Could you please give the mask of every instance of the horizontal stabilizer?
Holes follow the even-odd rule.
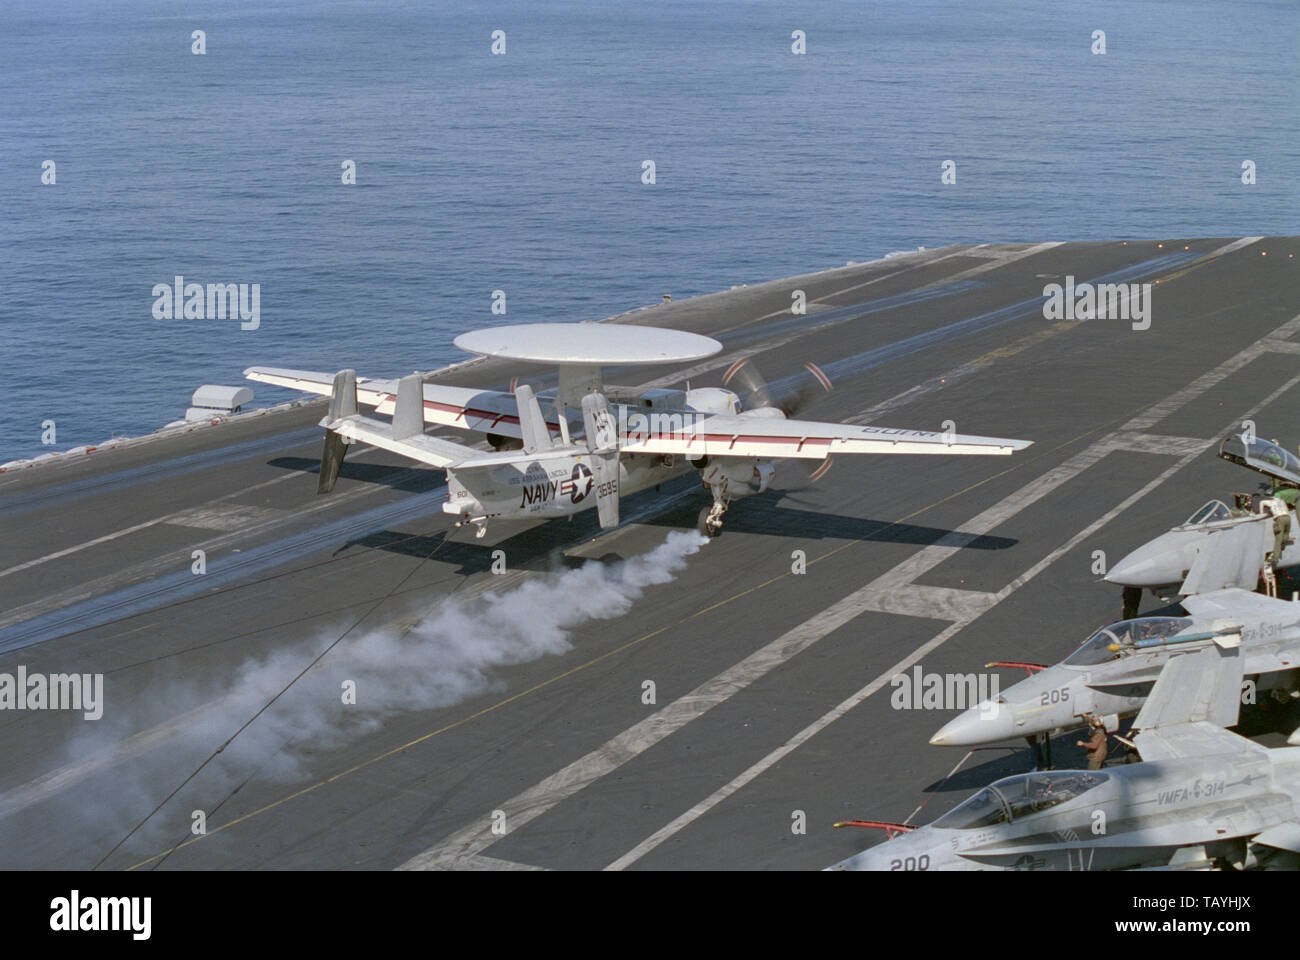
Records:
[[[421,433],[403,438],[394,437],[391,425],[380,420],[363,416],[355,416],[334,423],[331,428],[344,438],[369,444],[439,468],[478,456],[482,451],[457,443]]]

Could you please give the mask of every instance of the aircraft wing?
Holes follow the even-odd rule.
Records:
[[[1133,724],[1137,733],[1135,743],[1143,759],[1152,760],[1265,750],[1252,742],[1223,728],[1238,721],[1244,660],[1239,647],[1239,637],[1224,637],[1223,642],[1188,653],[1170,657]]]
[[[1259,577],[1266,553],[1271,549],[1273,542],[1272,517],[1260,516],[1256,520],[1209,532],[1205,543],[1200,546],[1180,590],[1183,595],[1195,595],[1235,587],[1253,588]]]
[[[1215,618],[1226,618],[1240,621],[1245,619],[1286,615],[1299,608],[1293,608],[1290,602],[1265,596],[1246,589],[1233,588],[1210,592],[1185,598],[1181,604],[1193,617],[1210,619]]]
[[[437,384],[423,384],[423,420],[428,423],[516,438],[522,437],[514,394]],[[245,378],[296,390],[328,396],[333,386],[335,375],[321,372],[265,367],[250,367],[244,371]],[[398,381],[357,377],[357,402],[361,405],[375,407],[378,414],[390,414],[394,411]],[[547,426],[558,433],[560,428],[558,422],[548,422]]]
[[[1032,441],[938,433],[914,430],[737,415],[712,415],[686,424],[678,431],[637,432],[630,423],[622,449],[622,453],[639,453],[746,457],[824,459],[834,454],[910,454],[1007,455],[1030,446]]]

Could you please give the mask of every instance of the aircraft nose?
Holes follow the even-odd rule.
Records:
[[[1186,567],[1177,545],[1166,542],[1166,537],[1162,536],[1130,553],[1112,566],[1104,577],[1107,582],[1123,586],[1142,587],[1156,587],[1178,582],[1182,579],[1182,572]]]
[[[922,871],[961,868],[949,849],[949,844],[932,834],[927,826],[916,831],[896,837],[883,843],[878,844],[826,868],[827,871]]]
[[[969,709],[950,721],[931,737],[930,744],[938,746],[973,746],[1007,739],[1016,735],[1013,713],[1006,704],[987,701]]]

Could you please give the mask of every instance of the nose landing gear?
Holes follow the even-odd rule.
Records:
[[[710,538],[715,538],[720,535],[723,519],[728,505],[724,502],[715,500],[714,504],[702,508],[698,516],[697,529],[703,535]]]
[[[724,478],[721,482],[712,482],[704,481],[703,486],[708,490],[712,497],[712,504],[701,509],[698,516],[697,529],[703,535],[709,538],[715,538],[720,535],[724,517],[729,505],[728,484]]]

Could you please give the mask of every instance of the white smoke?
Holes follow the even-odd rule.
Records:
[[[190,809],[215,810],[235,786],[254,778],[300,778],[309,755],[375,728],[397,713],[449,707],[504,685],[495,669],[570,651],[572,631],[589,622],[625,615],[647,587],[672,581],[708,539],[694,532],[674,531],[650,553],[609,564],[591,561],[580,567],[531,577],[516,587],[463,600],[448,600],[409,629],[387,627],[345,637],[299,680],[291,682],[346,626],[245,662],[229,674],[172,684],[131,705],[108,703],[105,717],[69,742],[68,763],[0,796],[0,836],[13,835],[21,849],[25,820],[58,818],[53,808],[40,815],[34,807],[51,800],[67,819],[69,845],[83,851],[60,865],[83,867],[87,849],[105,852],[133,822],[148,813],[200,763],[278,695],[182,792],[155,816],[156,826],[184,836]],[[50,866],[48,847],[31,847],[36,863],[26,864],[27,850],[11,849],[24,865]],[[93,810],[87,808],[86,782],[111,782],[111,789],[91,792]],[[343,682],[355,684],[355,704],[343,703]],[[152,828],[136,839],[159,834]]]
[[[494,668],[524,663],[570,651],[572,630],[589,622],[623,616],[649,586],[670,582],[684,567],[687,559],[709,541],[698,533],[675,531],[650,553],[610,564],[589,561],[581,567],[530,579],[509,591],[485,593],[471,600],[447,602],[408,630],[389,626],[342,642],[243,734],[261,747],[268,741],[296,741],[324,747],[362,729],[374,727],[395,712],[448,707],[504,684],[494,677]],[[304,659],[277,653],[267,661],[246,664],[236,685],[240,701],[250,707],[268,701],[302,666]],[[292,754],[283,754],[274,764],[280,773],[296,775]],[[342,703],[343,682],[355,683],[356,705]]]

